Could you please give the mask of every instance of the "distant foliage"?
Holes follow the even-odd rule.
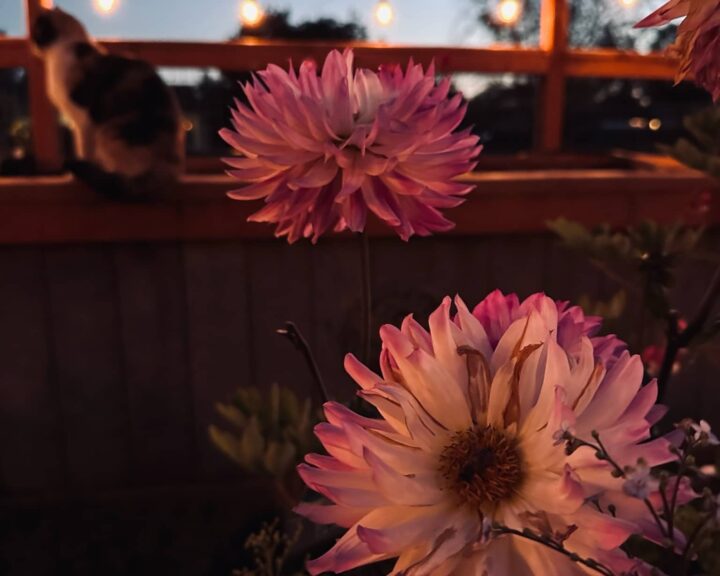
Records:
[[[694,250],[702,236],[703,230],[678,224],[666,226],[653,222],[644,222],[637,226],[616,231],[604,226],[591,231],[579,223],[560,218],[548,223],[549,228],[557,234],[569,248],[588,257],[590,261],[624,286],[635,290],[642,289],[648,309],[658,318],[666,318],[670,309],[666,292],[674,285],[676,268],[679,260]]]
[[[684,120],[684,125],[691,136],[687,138],[681,138],[674,145],[666,150],[678,160],[688,166],[704,172],[715,178],[720,179],[720,106],[710,107],[688,116]]]
[[[290,22],[290,12],[286,10],[275,10],[271,9],[266,12],[262,22],[255,26],[242,28],[237,37],[241,38],[248,37],[275,39],[300,40],[367,40],[367,31],[363,25],[354,20],[343,22],[327,17],[309,20],[294,24]]]

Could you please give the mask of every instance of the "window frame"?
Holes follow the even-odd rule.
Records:
[[[248,39],[221,43],[203,42],[129,41],[100,41],[111,52],[129,52],[157,66],[184,67],[214,67],[229,70],[252,70],[262,68],[271,62],[284,66],[290,59],[297,61],[309,57],[321,61],[331,49],[352,46],[359,66],[375,67],[383,63],[404,62],[411,58],[426,65],[434,60],[438,73],[497,73],[529,74],[539,77],[540,81],[535,104],[537,111],[534,129],[534,152],[550,154],[561,151],[564,124],[566,80],[571,77],[625,77],[666,80],[674,79],[677,61],[663,54],[644,55],[619,50],[570,48],[568,44],[569,22],[569,0],[541,0],[540,39],[538,48],[508,47],[470,48],[389,45],[369,42],[338,43]],[[28,77],[33,149],[39,171],[46,174],[58,171],[62,163],[56,113],[46,95],[44,69],[41,61],[32,55],[28,38],[30,27],[44,0],[24,0],[27,26],[26,36],[18,38],[0,38],[0,67],[19,67],[27,69]]]

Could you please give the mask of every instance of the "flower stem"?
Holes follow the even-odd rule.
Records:
[[[667,520],[668,524],[668,537],[672,540],[674,532],[674,520],[680,486],[682,478],[685,472],[687,458],[687,454],[683,454],[683,457],[680,463],[677,474],[671,498],[671,502],[669,507]]]
[[[686,576],[689,572],[690,564],[692,557],[691,552],[696,541],[703,529],[709,522],[712,518],[714,514],[708,514],[704,519],[700,521],[688,538],[682,554],[682,574]]]
[[[308,366],[319,391],[323,403],[328,402],[330,398],[326,387],[313,353],[306,339],[294,323],[290,321],[286,321],[285,328],[277,329],[277,333],[287,338],[303,356]]]
[[[517,536],[537,543],[543,545],[564,555],[574,562],[582,565],[604,576],[615,576],[614,572],[608,567],[593,559],[581,557],[578,554],[566,549],[562,543],[535,533],[530,530],[526,529],[522,531],[499,525],[495,525],[492,530],[497,534],[507,534]]]
[[[372,290],[371,275],[370,252],[370,242],[367,233],[361,233],[361,263],[362,285],[362,333],[363,347],[362,354],[363,362],[367,365],[369,364],[371,355],[372,329]]]

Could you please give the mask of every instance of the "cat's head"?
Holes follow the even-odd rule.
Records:
[[[88,40],[89,36],[83,25],[73,16],[58,8],[42,10],[33,23],[31,34],[31,39],[34,50],[41,54],[59,44],[70,42],[83,42]]]

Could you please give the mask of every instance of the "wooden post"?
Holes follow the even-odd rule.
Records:
[[[40,59],[30,54],[27,68],[29,93],[29,103],[33,149],[38,171],[42,173],[50,173],[57,172],[61,169],[62,163],[60,148],[59,130],[56,111],[50,102],[47,96],[44,65]],[[25,0],[28,44],[34,20],[41,10],[43,5],[47,5],[47,0]]]
[[[541,152],[556,152],[560,150],[562,143],[565,107],[565,79],[564,62],[568,46],[569,18],[569,11],[568,0],[542,0],[541,7],[540,38],[540,48],[548,53],[550,57],[550,61],[548,69],[540,84],[535,126],[535,148]]]

